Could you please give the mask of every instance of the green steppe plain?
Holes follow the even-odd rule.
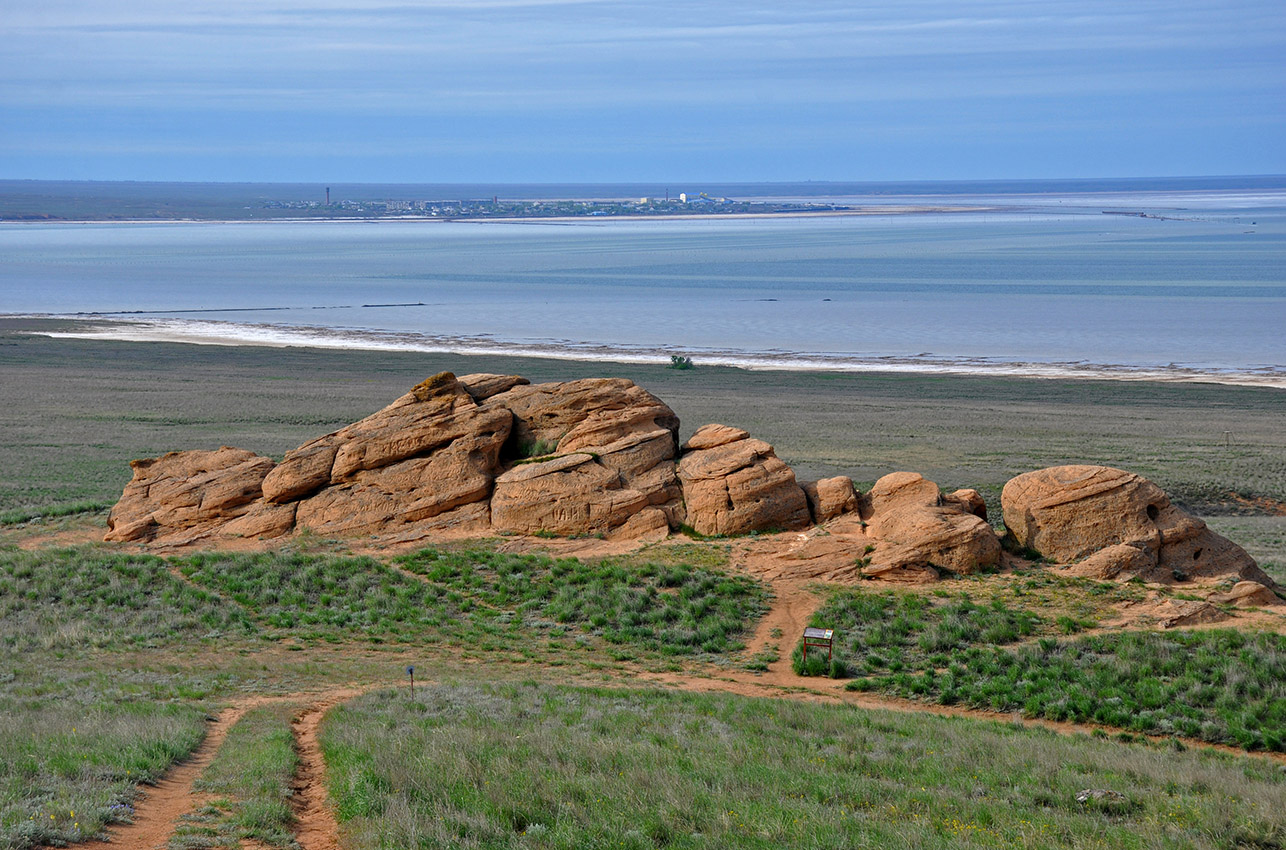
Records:
[[[1030,572],[975,582],[944,582],[925,597],[885,596],[882,586],[832,594],[832,616],[853,618],[844,652],[855,687],[914,700],[983,705],[1014,692],[1036,702],[990,706],[1020,716],[1102,720],[1106,731],[1068,736],[1011,722],[861,709],[850,705],[679,692],[640,685],[639,676],[687,677],[699,684],[754,665],[741,646],[766,603],[763,587],[728,574],[721,542],[652,549],[604,562],[497,554],[494,541],[386,558],[352,556],[342,541],[301,538],[275,554],[150,556],[129,548],[87,545],[22,552],[16,544],[35,535],[95,536],[129,476],[128,460],[178,449],[234,445],[274,456],[374,411],[432,372],[516,372],[537,381],[620,374],[646,386],[679,412],[685,436],[707,421],[738,425],[771,442],[802,478],[848,473],[861,487],[896,469],[919,470],[945,488],[977,486],[997,515],[1000,486],[1014,474],[1057,463],[1104,463],[1143,473],[1249,550],[1278,581],[1286,582],[1286,518],[1271,513],[1286,496],[1286,391],[1209,385],[771,372],[389,353],[145,344],[45,338],[20,332],[59,323],[0,320],[0,848],[78,841],[130,816],[137,780],[152,781],[199,744],[208,714],[250,696],[287,700],[243,715],[198,786],[215,799],[183,823],[171,848],[226,847],[246,838],[291,847],[289,715],[296,695],[342,683],[375,689],[331,712],[321,732],[332,798],[350,847],[1286,847],[1286,775],[1279,760],[1198,746],[1198,738],[1253,749],[1280,749],[1284,646],[1279,636],[1206,629],[1169,641],[1131,640],[1126,651],[1091,633],[1112,590]],[[1115,659],[1085,674],[1099,693],[1058,692],[996,660],[1001,652],[1047,659],[1075,677],[1078,659]],[[1150,739],[1131,733],[1130,697],[1153,713]],[[410,663],[422,685],[411,702],[403,679]],[[1085,788],[1119,793],[1078,803]],[[1167,693],[1192,711],[1162,711]]]

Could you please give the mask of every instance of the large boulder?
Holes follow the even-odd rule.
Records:
[[[625,379],[586,379],[567,382],[516,386],[490,397],[485,404],[510,411],[515,425],[506,451],[518,455],[520,465],[506,472],[493,500],[493,524],[501,530],[554,532],[562,534],[595,534],[621,527],[631,514],[650,507],[660,511],[669,527],[676,528],[683,522],[683,498],[675,467],[679,420],[671,409],[652,394]],[[534,505],[536,487],[551,487],[544,500],[561,502],[547,509]],[[584,455],[593,459],[592,467],[579,462],[568,465],[567,457]],[[532,455],[550,459],[549,465],[528,463]],[[651,533],[657,521],[651,513],[645,524]],[[553,525],[540,526],[542,516]],[[636,495],[644,500],[635,505]]]
[[[861,518],[866,524],[866,533],[876,540],[869,564],[862,572],[874,578],[904,574],[923,575],[925,568],[945,569],[953,573],[966,574],[997,564],[1001,556],[1000,540],[984,519],[962,506],[958,500],[944,501],[937,485],[917,473],[897,472],[881,477],[861,499]]]
[[[1061,563],[1076,562],[1111,546],[1126,545],[1143,552],[1149,566],[1140,576],[1153,581],[1181,581],[1191,578],[1236,578],[1273,586],[1273,582],[1243,549],[1207,528],[1204,522],[1173,505],[1159,486],[1136,474],[1104,466],[1070,465],[1037,470],[1012,478],[1002,490],[1002,507],[1006,528],[1017,544]]]
[[[280,504],[307,496],[331,485],[356,480],[362,472],[384,468],[411,458],[423,458],[444,449],[458,455],[478,455],[469,468],[488,467],[488,476],[498,463],[500,449],[509,436],[513,419],[503,408],[480,407],[464,386],[450,373],[441,373],[426,380],[383,409],[336,432],[311,441],[289,452],[264,482],[264,500]]]
[[[650,393],[625,378],[601,378],[531,385],[519,385],[486,399],[486,406],[504,408],[512,413],[514,426],[512,440],[520,457],[535,454],[563,454],[606,446],[624,437],[661,430],[668,430],[676,444],[679,419],[670,408]]]
[[[808,501],[792,470],[776,456],[772,446],[760,440],[750,438],[746,432],[719,425],[707,425],[697,431],[685,445],[677,474],[682,485],[687,523],[700,534],[711,535],[743,534],[753,531],[797,529],[811,524]]]
[[[635,514],[648,507],[648,497],[642,492],[626,487],[620,473],[604,464],[592,454],[577,452],[516,466],[497,478],[491,502],[491,523],[497,530],[527,533],[548,532],[561,535],[606,533],[623,525]]]
[[[148,542],[167,537],[199,535],[247,513],[262,494],[263,480],[275,466],[272,460],[242,449],[223,447],[215,451],[195,450],[169,453],[157,458],[132,461],[133,477],[109,515],[106,540],[118,542],[139,541]]]
[[[1208,601],[1216,605],[1229,604],[1239,608],[1249,608],[1281,605],[1282,601],[1271,589],[1258,582],[1252,581],[1242,581],[1237,583],[1225,593],[1214,593],[1208,596]]]
[[[844,475],[811,482],[805,482],[801,484],[807,498],[813,521],[818,524],[827,522],[846,513],[857,511],[859,504],[858,495],[851,478]]]

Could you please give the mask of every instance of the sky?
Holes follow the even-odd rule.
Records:
[[[902,180],[1286,174],[1286,12],[1280,0],[996,0],[791,0],[63,0],[0,0],[0,178],[308,182],[540,182]]]

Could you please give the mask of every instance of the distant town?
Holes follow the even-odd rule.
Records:
[[[849,211],[855,208],[829,203],[766,201],[748,201],[698,194],[678,193],[675,197],[602,200],[507,200],[494,196],[488,199],[426,200],[385,199],[381,200],[352,200],[264,201],[259,208],[279,215],[284,211],[294,212],[303,217],[425,217],[447,219],[665,216],[671,215],[819,213]]]

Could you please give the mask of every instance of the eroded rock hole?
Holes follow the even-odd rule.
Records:
[[[1155,521],[1159,515],[1159,511],[1158,506],[1149,504],[1146,509],[1147,515],[1149,519]]]
[[[1203,550],[1199,548],[1194,551],[1193,556],[1194,561],[1198,560],[1202,554]]]

